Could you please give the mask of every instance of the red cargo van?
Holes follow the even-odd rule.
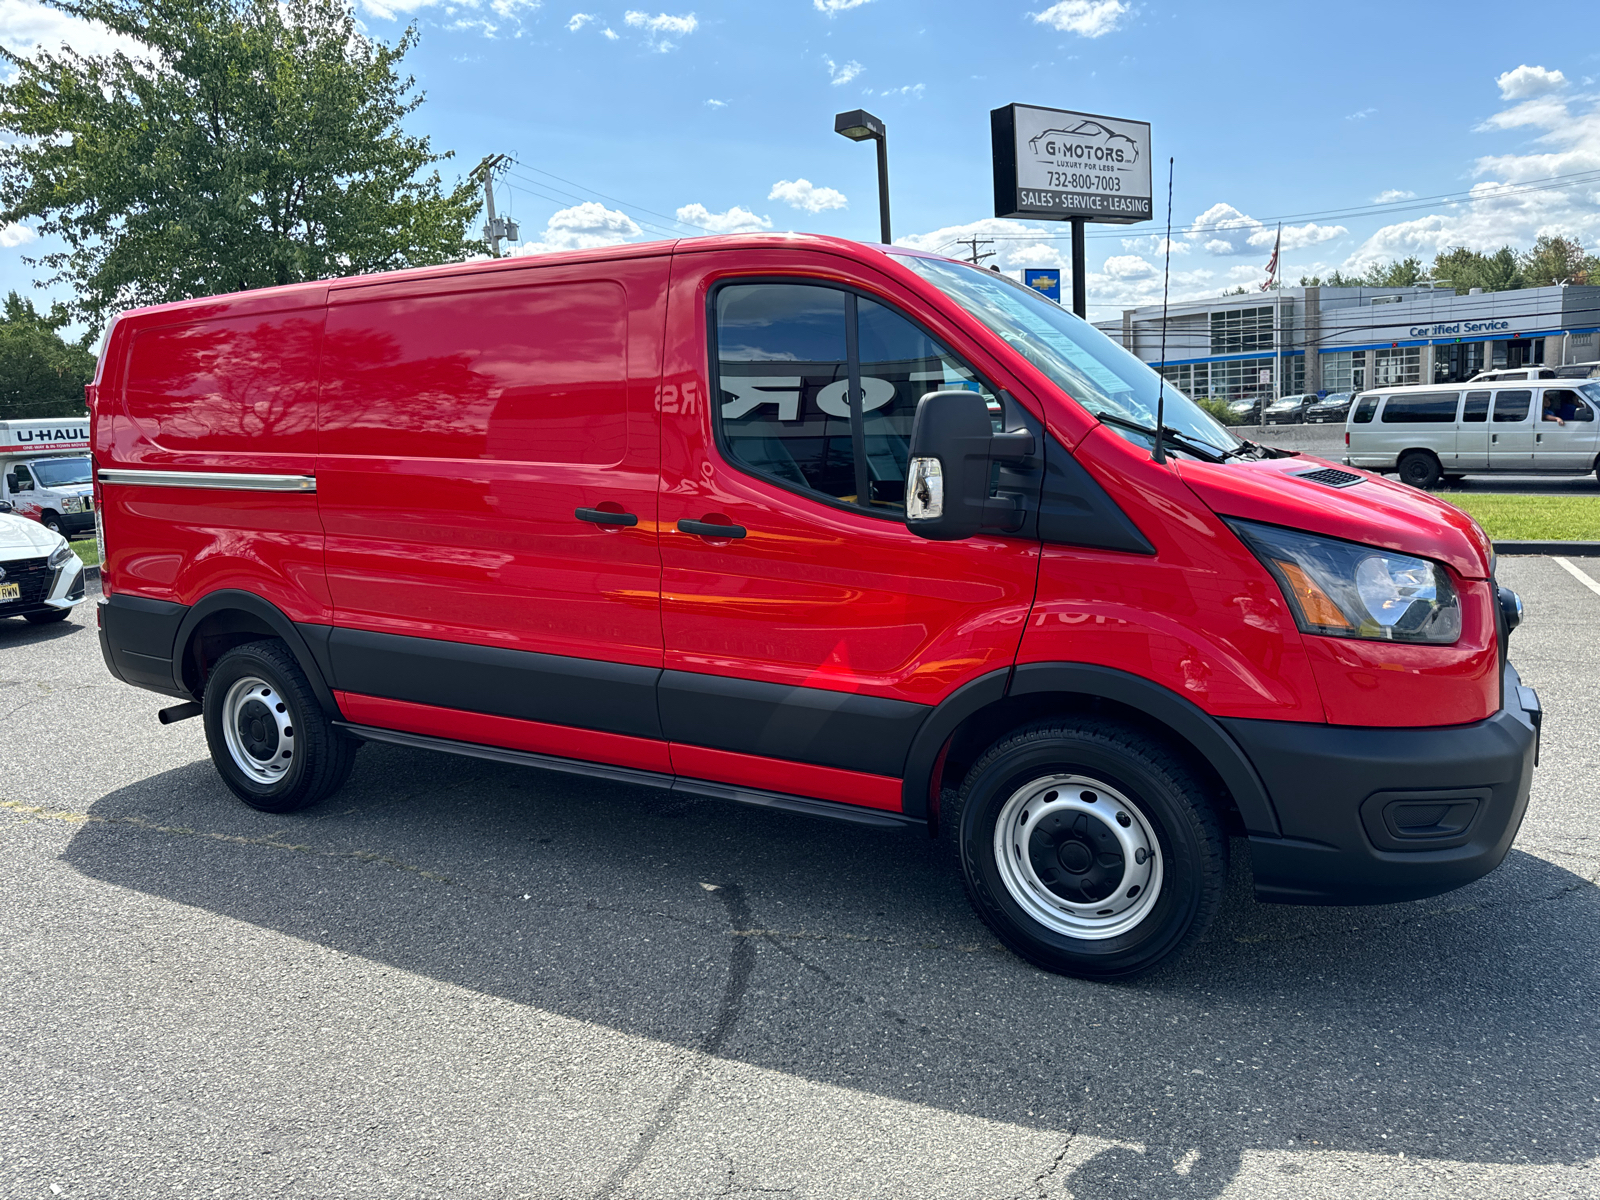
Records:
[[[273,289],[132,311],[116,320],[90,396],[105,557],[100,621],[105,663],[120,680],[185,700],[163,718],[202,715],[217,770],[245,803],[274,813],[304,808],[341,786],[363,741],[392,742],[937,833],[953,842],[975,907],[1009,947],[1047,969],[1104,979],[1144,971],[1198,939],[1220,902],[1230,834],[1247,840],[1259,899],[1300,903],[1378,903],[1437,894],[1486,874],[1506,855],[1529,798],[1540,708],[1506,658],[1520,603],[1495,583],[1492,547],[1469,516],[1425,494],[1373,475],[1239,441],[1122,348],[1041,296],[992,272],[912,251],[812,236],[717,237],[461,265]]]

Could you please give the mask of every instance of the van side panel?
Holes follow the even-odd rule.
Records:
[[[336,288],[330,302],[318,445],[318,505],[328,533],[327,573],[341,627],[651,667],[662,665],[656,510],[658,451],[654,395],[659,369],[666,258],[638,259]],[[578,509],[612,511],[637,520],[633,526],[599,524],[579,518]]]
[[[253,296],[150,311],[119,321],[117,330],[123,353],[94,396],[94,455],[97,469],[314,476],[316,382],[322,335],[324,286],[278,296],[275,306]],[[189,605],[214,590],[237,589],[264,597],[295,621],[325,623],[331,619],[323,566],[323,538],[314,495],[308,492],[254,492],[218,486],[175,487],[100,482],[107,554],[102,570],[106,589]]]

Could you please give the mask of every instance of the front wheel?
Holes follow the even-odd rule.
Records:
[[[48,531],[65,537],[61,516],[52,510],[46,510],[41,514],[40,522]]]
[[[23,614],[25,621],[34,624],[45,624],[63,621],[71,615],[71,608],[57,608],[32,612]]]
[[[303,671],[282,641],[271,639],[236,646],[219,658],[206,682],[202,700],[205,733],[214,763],[227,786],[246,804],[261,811],[281,813],[304,809],[338,790],[349,775],[359,743],[341,733],[321,707]]]
[[[997,744],[972,768],[959,794],[951,823],[969,896],[981,917],[1010,949],[1046,970],[1092,979],[1131,978],[1182,952],[1202,936],[1219,907],[1226,877],[1227,842],[1201,780],[1160,742],[1138,730],[1109,720],[1031,725]]]

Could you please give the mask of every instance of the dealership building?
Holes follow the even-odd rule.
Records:
[[[1347,392],[1400,384],[1462,382],[1483,370],[1532,364],[1556,365],[1600,360],[1600,286],[1558,286],[1458,295],[1451,288],[1285,287],[1278,291],[1172,304],[1168,309],[1163,350],[1162,309],[1158,304],[1124,311],[1120,321],[1097,322],[1097,327],[1161,372],[1190,397],[1236,400],[1314,392]]]

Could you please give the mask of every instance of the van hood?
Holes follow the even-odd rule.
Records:
[[[1427,493],[1367,472],[1303,454],[1283,458],[1219,464],[1173,459],[1182,480],[1219,516],[1237,517],[1310,532],[1443,562],[1464,579],[1487,579],[1491,573],[1492,545],[1480,526],[1468,514]],[[1335,487],[1306,476],[1329,470],[1359,481]]]
[[[59,537],[36,522],[13,514],[0,514],[0,561],[34,557],[51,553],[62,541]]]

